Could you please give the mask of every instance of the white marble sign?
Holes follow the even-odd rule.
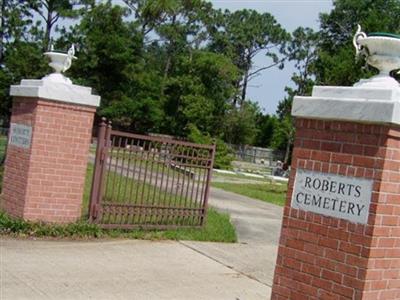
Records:
[[[10,126],[10,131],[9,144],[18,147],[22,148],[29,149],[31,144],[32,131],[32,127],[31,126],[23,125],[24,124],[11,123]]]
[[[323,173],[300,169],[297,169],[291,203],[291,207],[302,210],[347,220],[356,223],[366,224],[368,220],[369,211],[372,193],[372,180],[360,178],[343,176],[333,174]]]

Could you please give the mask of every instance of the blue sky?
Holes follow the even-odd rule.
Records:
[[[211,0],[215,8],[228,9],[232,11],[245,8],[252,9],[262,12],[268,12],[274,16],[277,20],[287,31],[291,32],[299,26],[306,27],[310,27],[317,30],[319,26],[318,17],[321,12],[329,12],[332,8],[332,0],[321,0],[317,1],[307,0],[253,0]],[[290,85],[292,73],[295,71],[293,64],[285,64],[285,69],[281,70],[276,68],[267,70],[260,76],[251,81],[248,91],[248,98],[259,103],[260,107],[263,108],[265,113],[275,113],[279,101],[284,98],[285,94],[284,90],[285,86]],[[263,55],[259,55],[255,61],[255,65],[260,66],[267,65],[268,61]]]

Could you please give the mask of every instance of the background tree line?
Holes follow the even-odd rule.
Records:
[[[40,78],[50,71],[42,54],[52,44],[55,49],[66,51],[72,43],[76,45],[78,61],[66,74],[76,83],[92,87],[102,98],[98,114],[112,119],[115,127],[124,130],[146,133],[150,132],[168,134],[205,142],[217,138],[222,164],[229,164],[225,143],[246,144],[285,150],[288,162],[294,131],[290,112],[294,95],[310,95],[313,84],[330,85],[351,85],[360,78],[371,76],[375,71],[363,67],[364,61],[355,61],[351,40],[358,22],[366,32],[378,31],[399,32],[400,2],[392,0],[346,0],[334,1],[334,9],[329,13],[320,15],[320,27],[318,31],[300,27],[290,34],[269,14],[246,9],[233,12],[214,9],[211,3],[203,0],[125,0],[117,6],[113,1],[101,2],[93,0],[35,0],[29,1],[1,0],[0,31],[0,120],[7,127],[10,114],[11,100],[9,96],[9,85],[18,83],[22,78]],[[283,68],[287,61],[293,61],[296,67],[291,86],[286,88],[287,96],[280,102],[276,115],[266,115],[247,95],[249,83],[255,76],[272,68]],[[265,65],[254,66],[254,56],[265,55]]]

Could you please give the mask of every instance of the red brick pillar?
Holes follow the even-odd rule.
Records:
[[[23,80],[19,86],[12,86],[11,94],[15,96],[13,104],[10,129],[1,200],[1,208],[11,215],[29,220],[38,220],[48,222],[73,222],[80,218],[85,177],[87,166],[94,114],[100,98],[90,94],[90,89],[69,84],[46,82],[42,80]]]
[[[316,120],[315,117],[351,119],[351,113],[335,113],[335,106],[344,104],[337,100],[329,104],[327,99],[318,99],[318,91],[314,90],[313,97],[299,97],[295,102],[293,112],[296,117],[296,135],[287,200],[285,207],[271,299],[316,299],[400,299],[400,126],[397,121],[384,124],[374,118],[382,118],[378,111],[371,109],[368,117],[373,124],[365,124],[359,121],[346,121]],[[321,105],[323,113],[314,107],[315,112],[303,110],[306,105]],[[356,107],[367,110],[371,103],[353,103]],[[361,198],[370,200],[370,204],[362,202]],[[384,100],[381,107],[386,105]]]

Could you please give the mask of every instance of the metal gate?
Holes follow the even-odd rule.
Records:
[[[152,228],[198,227],[204,224],[206,216],[210,182],[215,152],[215,145],[203,145],[159,137],[155,137],[115,131],[103,120],[99,128],[97,148],[93,176],[89,213],[91,221],[105,228],[133,228],[137,227]]]

